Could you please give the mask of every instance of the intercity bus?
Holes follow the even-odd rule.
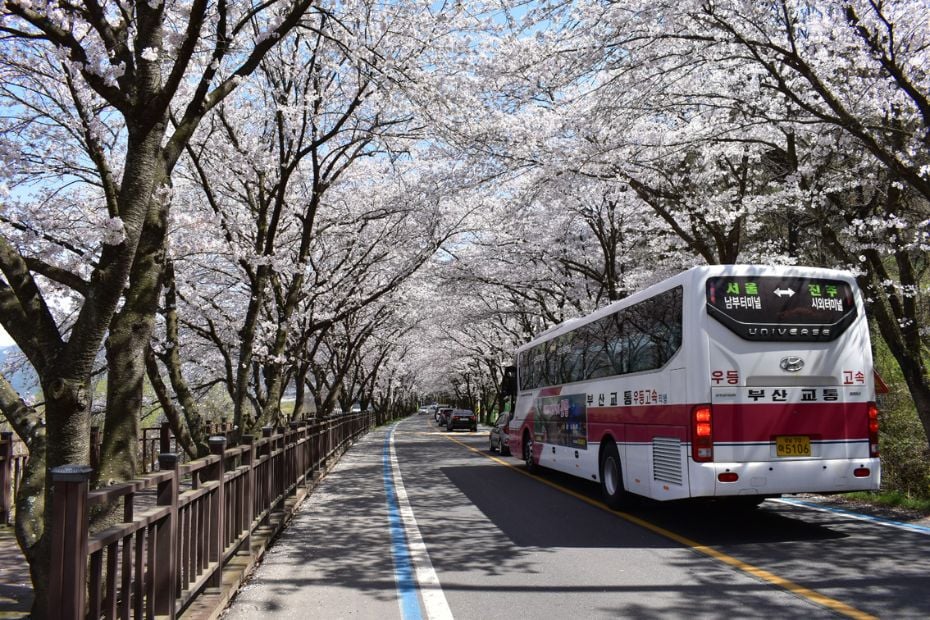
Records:
[[[878,489],[880,478],[877,408],[868,326],[861,294],[851,273],[817,268],[730,265],[696,267],[583,317],[556,326],[517,350],[516,402],[510,427],[510,452],[523,457],[529,470],[545,467],[599,482],[607,505],[621,508],[635,495],[660,500],[709,497],[755,506],[766,498],[788,493],[825,493]]]

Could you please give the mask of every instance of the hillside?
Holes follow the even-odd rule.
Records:
[[[19,354],[19,349],[14,345],[0,347],[0,370],[21,396],[25,397],[34,394],[38,389],[38,380],[31,366],[23,360]]]

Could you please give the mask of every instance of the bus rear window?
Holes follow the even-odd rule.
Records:
[[[748,340],[777,341],[827,341],[835,339],[851,324],[857,314],[852,287],[848,282],[832,279],[800,278],[733,276],[708,278],[706,285],[706,307],[709,314],[739,336]]]

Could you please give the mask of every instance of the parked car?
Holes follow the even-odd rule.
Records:
[[[512,418],[511,412],[502,412],[497,418],[489,433],[489,450],[492,452],[497,451],[502,455],[510,455],[509,440],[509,423]]]
[[[452,431],[458,428],[465,428],[473,432],[477,431],[477,416],[472,410],[466,409],[453,409],[447,414],[446,421],[446,427],[447,431]]]
[[[437,423],[441,426],[447,424],[447,415],[453,411],[453,407],[444,406],[440,406],[437,410],[436,415],[436,419]]]

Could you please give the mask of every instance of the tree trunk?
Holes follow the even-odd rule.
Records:
[[[252,363],[252,356],[257,327],[261,311],[261,306],[264,295],[263,289],[267,281],[265,266],[260,266],[255,281],[251,285],[252,293],[240,333],[240,347],[236,372],[236,378],[233,419],[234,426],[237,430],[237,439],[244,434],[250,434],[256,431],[260,425],[258,420],[248,413],[250,407],[248,393]]]
[[[926,373],[920,364],[911,359],[899,359],[898,361],[915,406],[918,415],[927,437],[930,438],[930,384]]]
[[[133,479],[139,474],[139,439],[144,380],[146,372],[145,357],[151,338],[158,301],[161,294],[164,259],[167,207],[154,201],[149,206],[133,265],[123,307],[113,318],[106,344],[108,377],[106,414],[100,468],[96,475],[98,485],[110,485]]]
[[[16,531],[18,540],[29,564],[34,594],[32,617],[45,618],[48,614],[47,603],[48,593],[52,523],[51,510],[45,510],[45,506],[51,506],[51,469],[73,463],[81,464],[89,462],[90,440],[90,375],[79,379],[59,377],[42,386],[46,397],[47,434],[33,439],[29,447],[30,456],[23,484],[17,499]],[[41,445],[43,438],[47,444],[44,451]]]
[[[930,377],[922,360],[919,346],[909,347],[901,332],[899,319],[884,298],[873,299],[870,310],[881,335],[901,370],[927,438],[930,439]],[[860,277],[860,284],[864,290],[881,291],[880,285],[867,288],[869,282]],[[916,324],[916,319],[910,319],[911,323]]]

